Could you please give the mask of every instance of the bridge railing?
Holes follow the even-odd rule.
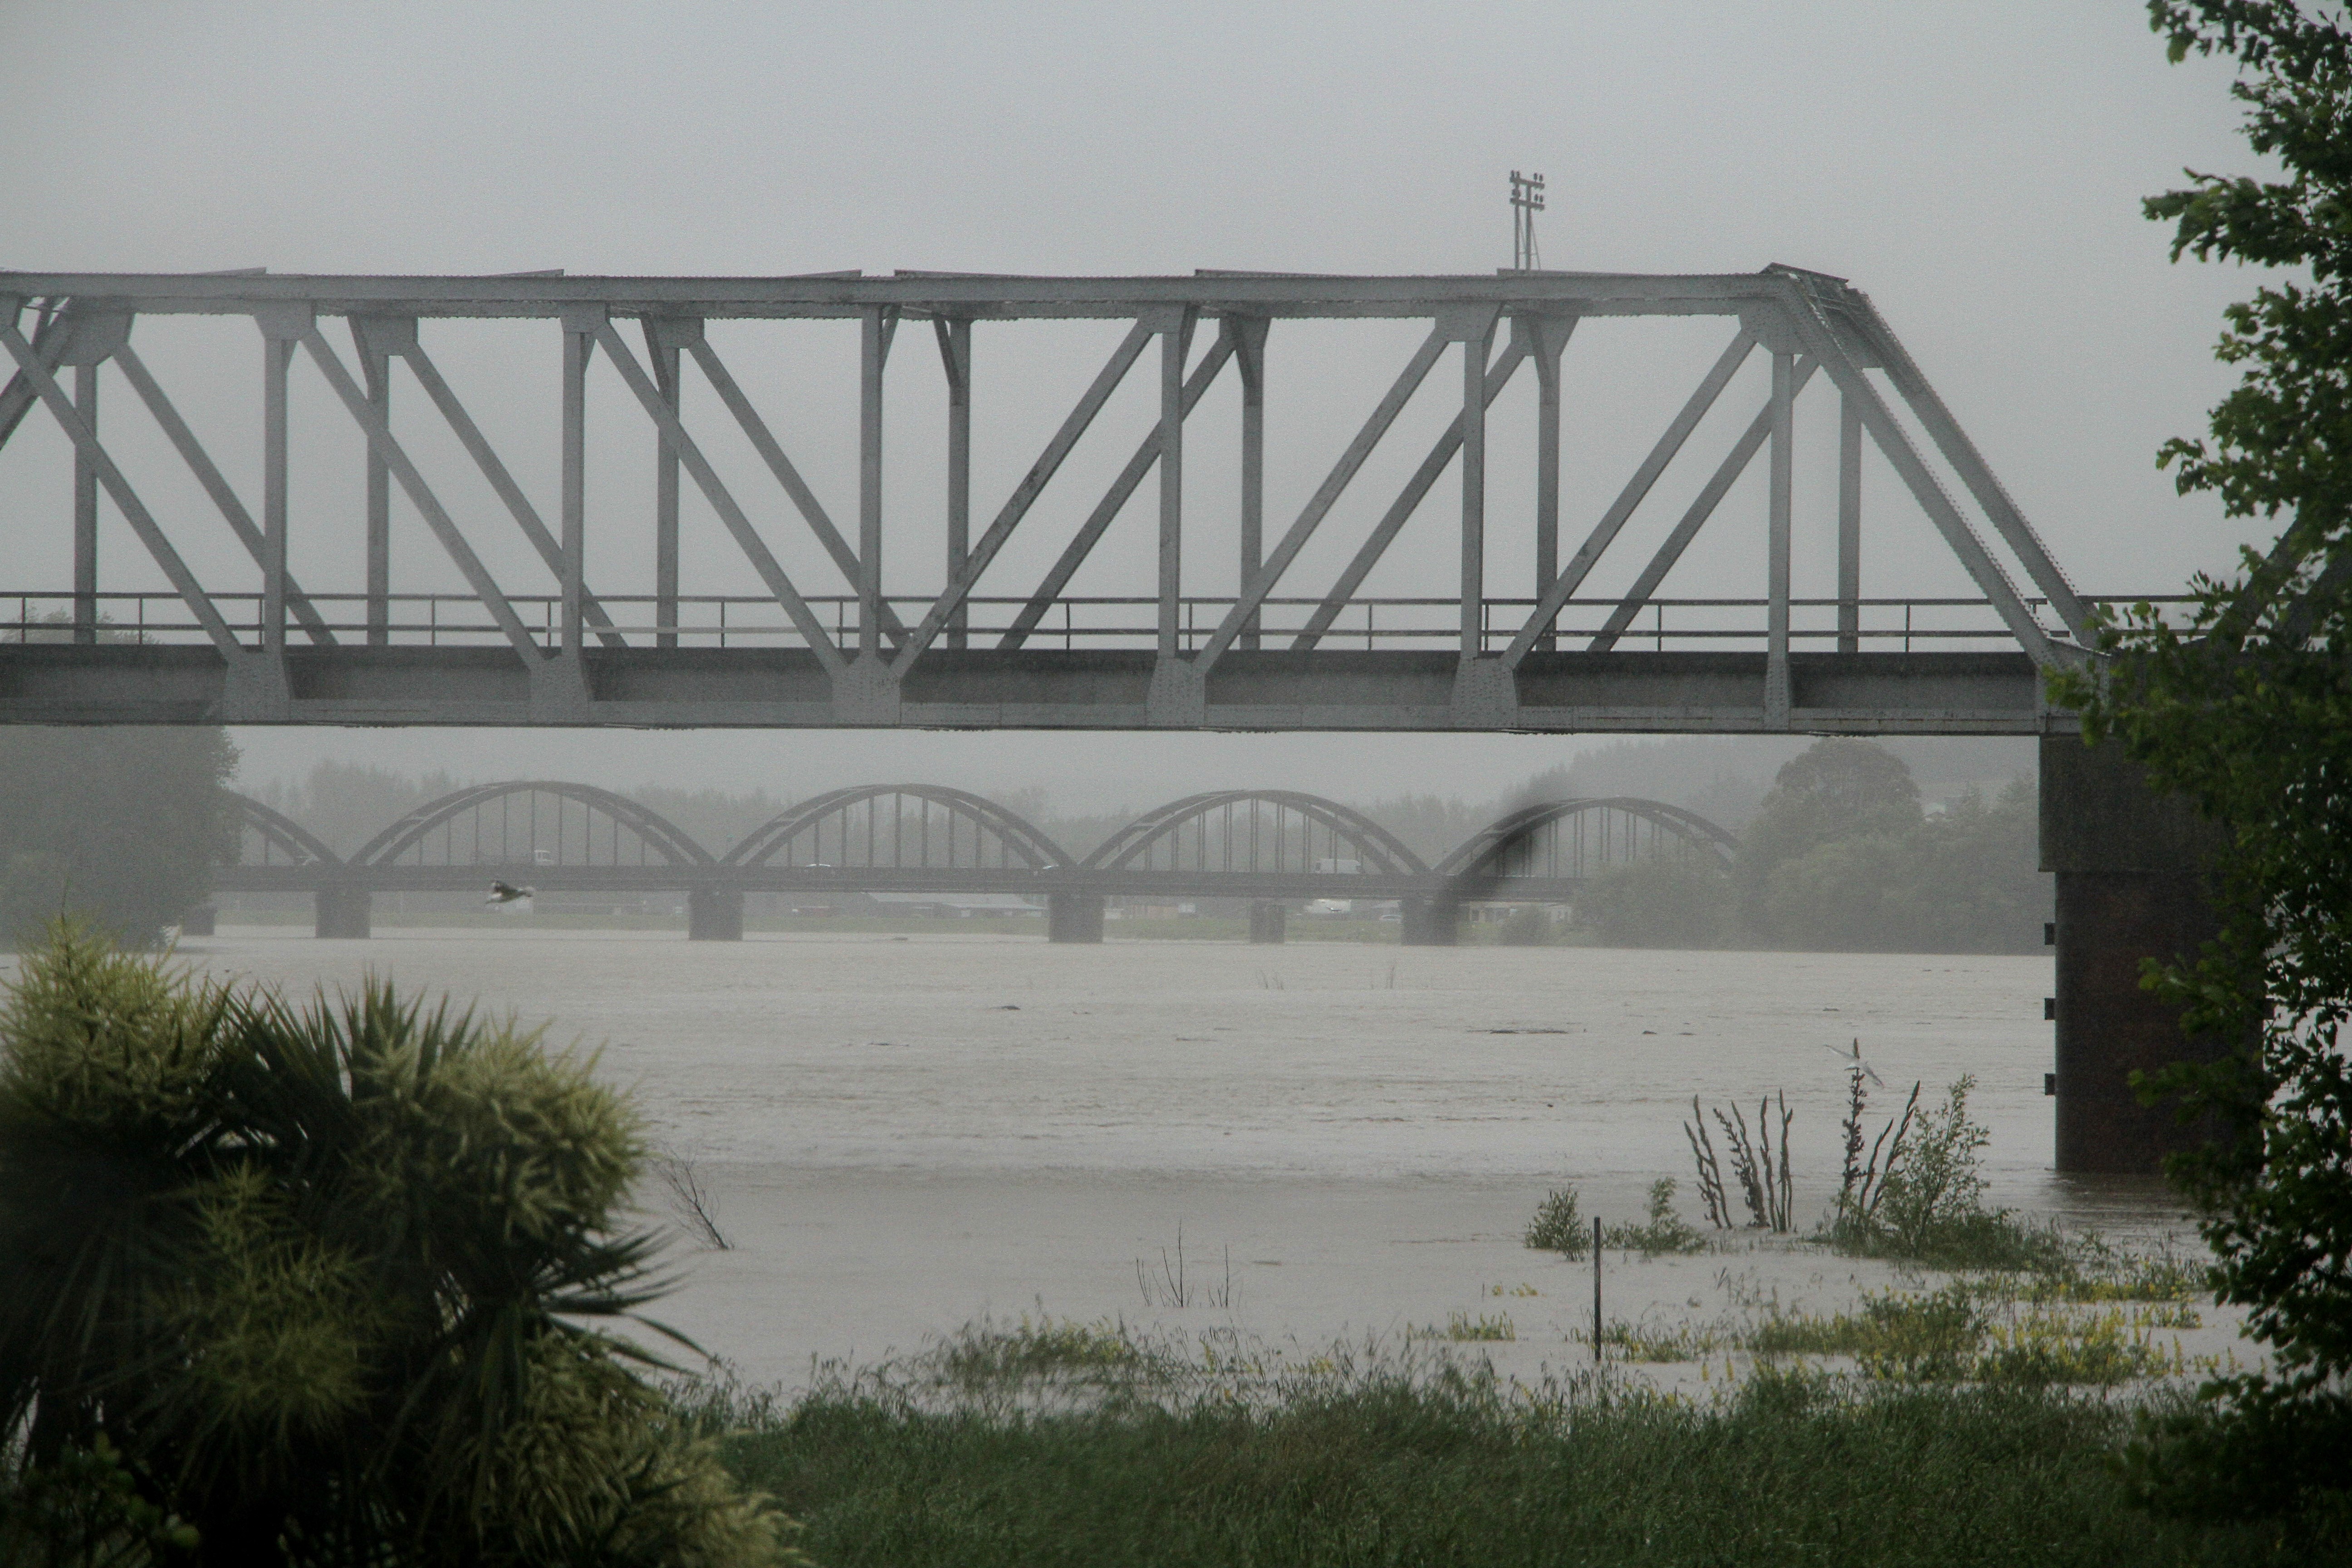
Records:
[[[1794,652],[1994,651],[2015,638],[1986,597],[1790,598],[1789,640]],[[1618,598],[1570,599],[1562,605],[1551,639],[1557,650],[1762,651],[1769,645],[1769,601],[1759,597],[1657,598],[1625,618]],[[1384,596],[1343,599],[1267,598],[1262,605],[1257,647],[1285,650],[1299,644],[1328,649],[1452,651],[1459,648],[1458,601],[1447,596]],[[964,640],[976,648],[1013,645],[1045,649],[1153,648],[1159,600],[1146,595],[1063,596],[1044,604],[1024,597],[972,597]],[[205,644],[208,636],[177,592],[0,593],[0,642],[70,642],[76,622],[98,624],[97,642]],[[678,595],[676,624],[658,623],[655,595],[602,595],[596,601],[612,619],[606,632],[630,646],[745,648],[807,647],[806,639],[773,598],[757,595]],[[352,642],[364,642],[375,624],[393,645],[421,647],[505,646],[509,638],[477,596],[464,593],[323,594],[303,595],[316,617],[313,628]],[[1235,605],[1233,596],[1196,595],[1180,601],[1179,650],[1198,652]],[[1537,605],[1529,597],[1486,600],[1479,641],[1483,652],[1506,647]],[[561,647],[562,595],[510,595],[507,599],[542,648]],[[258,647],[263,595],[221,592],[208,600],[239,640]],[[845,595],[808,595],[807,602],[841,642],[856,638],[858,599]],[[2188,595],[2084,598],[2086,605],[2152,603],[2179,616]],[[905,623],[919,618],[929,598],[897,595],[886,601]],[[2042,598],[2025,601],[2055,637],[2064,637]],[[382,623],[370,621],[373,605],[383,605]]]

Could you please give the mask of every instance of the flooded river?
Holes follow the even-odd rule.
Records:
[[[1854,1039],[1888,1083],[1882,1113],[1917,1079],[1927,1093],[1973,1073],[1994,1201],[2143,1240],[2171,1226],[2178,1210],[2155,1183],[2082,1183],[2050,1172],[2048,958],[1150,942],[1056,947],[1034,937],[755,936],[740,943],[692,943],[664,934],[387,931],[364,942],[226,928],[181,950],[193,963],[297,990],[353,984],[368,969],[551,1025],[552,1038],[602,1047],[602,1071],[636,1092],[659,1141],[697,1163],[733,1250],[673,1249],[684,1284],[659,1313],[753,1378],[795,1381],[814,1358],[872,1358],[990,1313],[1230,1324],[1268,1338],[1395,1332],[1510,1292],[1527,1356],[1559,1356],[1561,1332],[1590,1316],[1589,1272],[1519,1245],[1520,1229],[1549,1187],[1576,1184],[1591,1214],[1633,1220],[1651,1181],[1678,1177],[1686,1215],[1699,1219],[1681,1124],[1691,1105],[1785,1090],[1792,1112],[1799,1214],[1810,1220],[1835,1185],[1844,1073],[1831,1049]],[[1743,1289],[1842,1295],[1877,1278],[1866,1265],[1769,1252],[1629,1267],[1611,1314],[1718,1307]],[[1181,1229],[1185,1300],[1169,1300]]]

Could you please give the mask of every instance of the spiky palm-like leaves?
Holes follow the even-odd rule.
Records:
[[[761,1562],[777,1560],[775,1521],[732,1489],[624,1363],[640,1353],[592,1323],[634,1313],[662,1289],[648,1270],[655,1238],[614,1226],[645,1152],[635,1115],[578,1055],[545,1051],[537,1034],[400,997],[383,983],[298,1008],[271,994],[205,986],[68,929],[29,960],[0,1020],[0,1416],[37,1466],[105,1437],[155,1496],[197,1526],[205,1561],[316,1563]]]

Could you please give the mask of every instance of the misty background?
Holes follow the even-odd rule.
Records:
[[[2248,169],[2218,64],[2168,66],[2136,3],[1243,6],[647,5],[17,4],[0,10],[0,129],[16,147],[0,264],[38,268],[775,274],[842,268],[1183,274],[1197,267],[1364,272],[1485,272],[1508,260],[1507,169],[1544,170],[1551,200],[1538,231],[1548,268],[1741,272],[1779,261],[1849,277],[1873,297],[2084,592],[2163,592],[2229,561],[2247,528],[2175,493],[2152,459],[2165,437],[2196,429],[2228,379],[2210,355],[2221,305],[2251,286],[2224,268],[2173,267],[2137,201],[2197,168]],[[1301,788],[1360,804],[1435,797],[1475,814],[1564,767],[1582,792],[1651,794],[1737,822],[1801,742],[1720,740],[1643,748],[1580,737],[286,731],[237,731],[241,788],[302,791],[321,762],[463,781],[528,777],[782,801],[845,783],[919,779],[1044,802],[1049,816],[1101,817],[1213,786]],[[1598,510],[1720,343],[1720,322],[1591,322],[1569,352],[1566,526]],[[1280,326],[1269,352],[1268,521],[1297,508],[1420,329],[1389,322],[1353,333]],[[976,335],[975,511],[993,510],[1117,334],[1116,323],[983,324]],[[721,345],[836,516],[854,495],[854,327],[796,322]],[[150,321],[139,345],[241,488],[257,491],[260,350],[247,321]],[[556,332],[507,329],[427,342],[534,495],[551,496]],[[356,574],[360,441],[307,366],[296,376],[295,568],[320,589]],[[927,343],[902,342],[890,366],[892,591],[936,587],[941,397]],[[630,592],[649,565],[652,440],[601,366],[592,399],[591,582]],[[53,426],[33,419],[0,458],[0,512],[13,578],[60,581],[69,466]],[[1957,571],[1872,457],[1866,593],[1950,590]],[[1203,405],[1187,469],[1199,592],[1223,591],[1216,539],[1231,487],[1230,379]],[[1024,531],[1048,553],[1152,415],[1140,384],[1127,388]],[[1755,592],[1761,506],[1752,472],[1667,590]],[[1799,593],[1822,585],[1827,400],[1801,404]],[[2026,748],[1903,742],[1927,799],[2031,770]],[[1366,592],[1397,592],[1447,552],[1444,486]],[[1523,595],[1526,497],[1496,483],[1491,590]],[[536,592],[542,569],[462,491],[450,499],[502,580]],[[729,591],[743,570],[688,495],[688,591]],[[395,500],[395,587],[453,586],[403,499]],[[1532,376],[1496,405],[1495,473],[1522,471]],[[1127,518],[1076,590],[1115,586],[1149,545]],[[149,572],[108,507],[101,549],[110,587]],[[1385,457],[1409,465],[1445,400],[1424,391]],[[251,573],[224,534],[191,552],[209,576]],[[109,432],[134,462],[159,437],[127,417]],[[1009,550],[989,582],[1016,591],[1037,564]],[[1393,486],[1369,468],[1349,504],[1376,510]],[[1756,389],[1739,383],[1716,417],[1744,422]],[[1633,530],[1609,559],[1624,574],[1647,551]],[[1317,547],[1360,533],[1337,514]]]

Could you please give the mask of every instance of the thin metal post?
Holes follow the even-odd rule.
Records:
[[[887,306],[869,306],[863,310],[861,351],[860,461],[860,531],[857,588],[859,609],[858,648],[860,657],[878,657],[880,651],[882,584],[883,376],[896,312]]]
[[[1263,561],[1264,488],[1265,347],[1270,321],[1265,318],[1228,318],[1227,326],[1236,344],[1243,393],[1241,433],[1239,582],[1244,588],[1256,576]],[[1253,608],[1236,637],[1236,646],[1252,650],[1260,646],[1261,612]]]
[[[656,647],[666,648],[677,647],[678,637],[680,465],[676,449],[656,432]],[[656,320],[648,317],[644,323],[651,371],[662,399],[675,416],[681,411],[680,352],[677,346],[662,342]]]
[[[1172,658],[1179,653],[1181,628],[1181,548],[1184,370],[1194,317],[1189,309],[1161,329],[1160,415],[1160,428],[1157,649],[1160,658]]]
[[[1460,656],[1466,659],[1477,657],[1483,646],[1484,542],[1486,382],[1491,327],[1487,333],[1466,334],[1463,340],[1461,577],[1460,582]]]
[[[1861,472],[1863,431],[1861,408],[1855,400],[1849,396],[1841,399],[1838,536],[1838,651],[1845,655],[1859,652],[1859,555],[1861,544]]]
[[[585,390],[587,367],[594,345],[593,322],[565,321],[562,421],[562,510],[560,543],[562,564],[562,605],[561,649],[565,658],[575,658],[581,653],[584,535]]]
[[[265,336],[265,445],[263,595],[259,629],[262,650],[274,658],[283,653],[288,552],[289,485],[289,375],[297,341],[289,336]]]
[[[946,581],[954,582],[969,555],[971,324],[970,319],[933,320],[948,384],[949,399],[946,545]],[[969,605],[960,602],[943,628],[947,647],[957,648],[968,647]]]
[[[100,485],[97,468],[87,452],[76,448],[73,512],[74,598],[72,640],[79,645],[97,643],[98,506]],[[93,436],[98,431],[99,363],[87,363],[75,366],[75,405]]]
[[[1602,1311],[1602,1249],[1603,1233],[1601,1219],[1596,1215],[1593,1219],[1593,1357],[1597,1364],[1602,1360],[1603,1316]]]
[[[1772,357],[1772,413],[1768,532],[1768,649],[1765,703],[1767,724],[1785,728],[1789,719],[1790,694],[1789,668],[1794,363],[1794,353],[1776,351]]]
[[[365,469],[366,643],[373,647],[389,644],[389,569],[390,468],[382,452],[371,441],[364,454]],[[390,356],[373,349],[356,320],[352,326],[369,402],[387,425],[391,415]]]

